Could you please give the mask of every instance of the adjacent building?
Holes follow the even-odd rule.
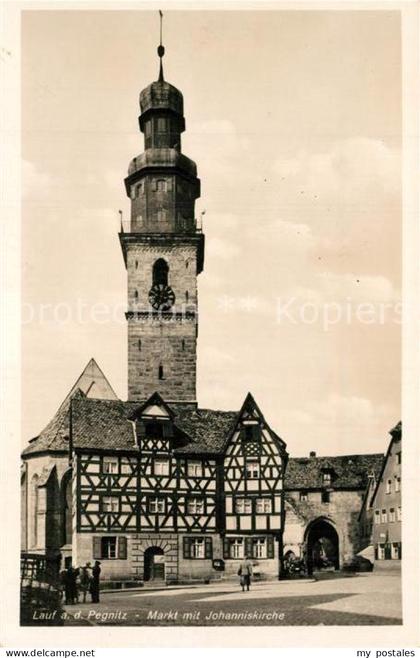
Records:
[[[372,539],[376,561],[391,560],[401,560],[402,554],[401,527],[402,518],[401,495],[401,469],[402,441],[402,426],[400,421],[390,432],[391,438],[378,480],[370,502],[371,513],[373,517],[373,526]]]
[[[383,454],[351,455],[324,457],[317,457],[315,452],[311,452],[309,458],[289,458],[285,480],[285,502],[286,522],[283,540],[285,557],[290,552],[300,558],[311,554],[314,567],[326,565],[339,569],[351,560],[361,547],[361,540],[358,518],[365,492],[369,484],[369,473],[379,474],[383,460]]]

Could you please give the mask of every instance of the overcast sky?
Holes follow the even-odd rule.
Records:
[[[206,254],[204,271],[199,278],[198,398],[200,406],[236,410],[250,390],[275,430],[287,443],[291,455],[332,454],[385,451],[388,431],[400,419],[400,328],[398,321],[401,258],[400,141],[401,127],[400,25],[398,12],[345,11],[164,12],[165,77],[184,93],[186,122],[182,151],[196,161],[203,188],[196,214],[205,209]],[[126,275],[118,240],[118,208],[128,217],[129,205],[123,184],[129,160],[144,149],[137,125],[139,91],[157,77],[158,12],[109,11],[23,12],[22,45],[22,84],[24,201],[23,210],[23,441],[39,433],[93,355],[120,397],[126,398],[126,327],[124,318]],[[87,309],[100,302],[117,309],[115,321],[89,322]],[[326,330],[323,315],[336,319],[339,311],[345,315]],[[48,308],[40,321],[40,304],[56,306],[56,319]],[[361,304],[372,304],[370,315]],[[69,308],[72,320],[63,323]],[[82,322],[76,317],[82,304]]]

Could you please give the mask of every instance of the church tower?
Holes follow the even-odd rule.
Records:
[[[131,161],[125,182],[126,192],[132,204],[128,228],[122,225],[120,239],[127,271],[128,308],[126,314],[128,325],[128,400],[144,400],[157,391],[167,401],[196,402],[196,351],[198,324],[197,299],[197,276],[203,270],[204,252],[204,237],[195,220],[195,201],[200,195],[200,181],[197,176],[196,164],[181,152],[181,135],[185,128],[183,112],[183,97],[180,91],[164,80],[162,61],[165,49],[161,44],[158,48],[160,63],[159,78],[140,93],[140,108],[139,127],[144,136],[144,152]]]

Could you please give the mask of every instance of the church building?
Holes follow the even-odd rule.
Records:
[[[162,63],[164,48],[159,46],[160,77],[141,92],[139,127],[144,136],[144,152],[131,160],[124,185],[131,204],[130,224],[121,227],[119,238],[127,274],[128,401],[120,401],[94,359],[87,366],[49,424],[23,451],[22,486],[22,550],[78,566],[100,559],[103,580],[139,582],[159,579],[169,582],[201,581],[236,575],[240,561],[245,555],[253,559],[256,578],[281,577],[284,552],[301,556],[317,544],[327,546],[333,566],[338,568],[355,554],[360,544],[357,518],[371,471],[379,472],[383,455],[354,455],[345,457],[289,459],[285,442],[267,422],[251,392],[234,411],[203,409],[197,403],[196,382],[198,317],[197,278],[204,268],[205,238],[195,218],[195,202],[201,193],[196,164],[182,152],[181,139],[185,124],[182,93],[164,79]]]

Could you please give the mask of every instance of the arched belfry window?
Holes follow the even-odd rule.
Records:
[[[169,267],[164,259],[158,259],[153,266],[153,285],[159,285],[161,284],[167,286],[168,284],[168,277]]]

